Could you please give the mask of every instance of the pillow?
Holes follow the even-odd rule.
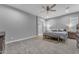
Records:
[[[62,32],[64,30],[58,30],[58,32]]]
[[[52,30],[53,32],[57,32],[57,30]]]

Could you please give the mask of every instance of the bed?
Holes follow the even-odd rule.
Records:
[[[58,42],[61,38],[63,41],[66,41],[68,37],[68,32],[59,30],[51,30],[53,31],[48,31],[44,32],[43,36],[44,34],[44,38],[51,37],[56,38],[57,38]],[[46,37],[46,36],[47,36],[48,37]]]

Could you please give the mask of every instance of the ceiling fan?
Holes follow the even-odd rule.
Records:
[[[42,6],[43,12],[47,11],[46,12],[48,13],[49,12],[53,12],[57,11],[52,9],[57,5],[55,4],[54,4],[50,6],[49,5],[45,6]]]

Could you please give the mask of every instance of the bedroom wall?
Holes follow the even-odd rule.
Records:
[[[20,39],[25,38],[36,35],[36,16],[34,16],[28,13],[26,13],[17,9],[14,9],[14,8],[2,5],[0,5],[0,31],[5,31],[6,33],[6,42],[8,42]]]
[[[70,16],[79,16],[79,12],[75,13],[67,15],[62,16],[49,19],[48,18],[47,24],[50,24],[52,26],[49,28],[54,29],[68,29],[68,27]]]

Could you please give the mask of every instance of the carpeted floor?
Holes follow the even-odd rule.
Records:
[[[64,43],[59,42],[61,43],[59,43],[55,41],[51,40],[53,41],[48,40],[44,40],[41,38],[32,38],[34,39],[30,39],[17,42],[11,43],[6,45],[5,53],[8,54],[78,54],[79,52],[79,50],[76,46],[76,41],[74,40],[69,39]]]

